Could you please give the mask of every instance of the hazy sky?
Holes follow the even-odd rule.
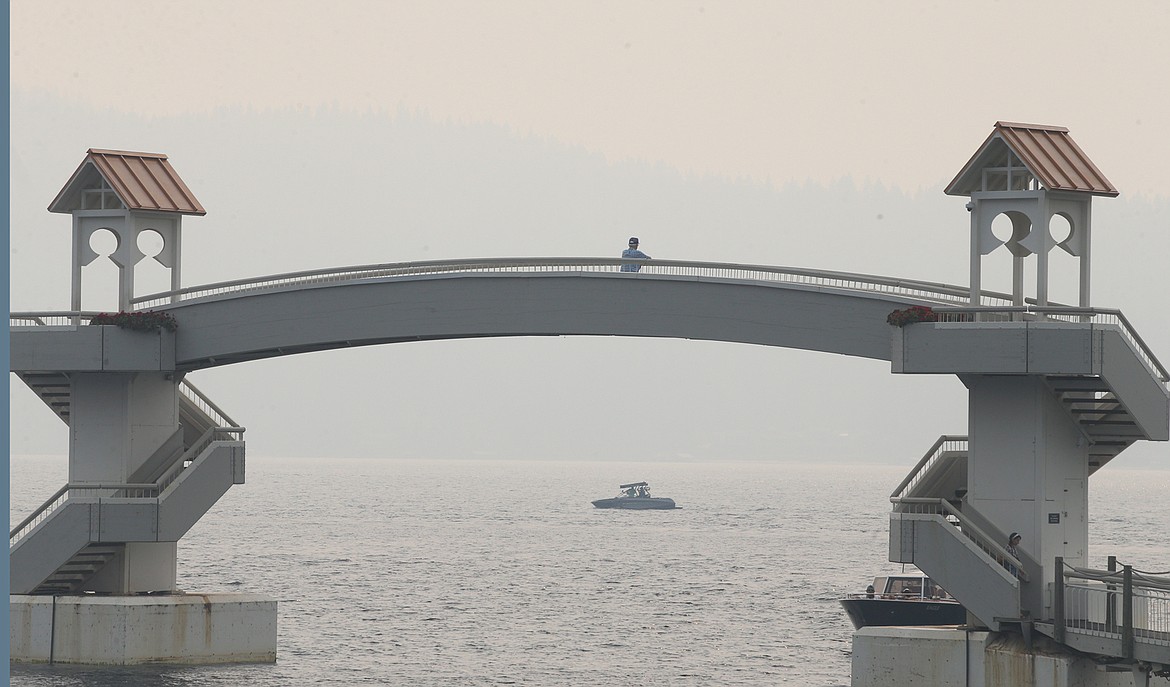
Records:
[[[655,257],[798,265],[966,284],[967,214],[941,191],[999,120],[1063,125],[1124,195],[1094,203],[1094,303],[1124,309],[1161,359],[1170,359],[1165,266],[1170,243],[1170,93],[1170,52],[1161,33],[1170,25],[1170,4],[1157,0],[1112,7],[1098,2],[704,2],[189,2],[14,0],[11,10],[12,166],[12,310],[68,308],[68,219],[43,210],[91,146],[165,152],[210,214],[184,221],[184,284],[346,264],[479,256],[616,254],[632,232]],[[248,428],[249,451],[267,455],[366,455],[701,459],[884,460],[912,464],[939,434],[965,432],[965,395],[957,379],[892,376],[884,363],[727,344],[599,339],[442,342],[299,356],[196,373],[190,379]],[[15,379],[12,392],[12,446],[15,453],[64,453],[66,429]],[[1132,447],[1121,460],[1167,464],[1167,444]],[[627,373],[643,380],[633,398],[615,395]]]
[[[42,90],[89,105],[158,116],[228,107],[259,109],[330,106],[367,111],[420,110],[441,121],[499,123],[517,132],[582,146],[611,160],[646,160],[686,171],[777,182],[849,176],[910,188],[932,185],[972,153],[972,141],[997,120],[1063,124],[1093,146],[1094,159],[1126,193],[1167,193],[1170,171],[1162,159],[1170,123],[1170,89],[1162,88],[1170,63],[1164,32],[1170,24],[1170,5],[1160,0],[1113,5],[1085,0],[1041,2],[611,2],[433,2],[274,0],[177,2],[18,0],[12,3],[12,88]]]

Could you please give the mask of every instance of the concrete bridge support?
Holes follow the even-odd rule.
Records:
[[[155,455],[180,430],[177,380],[173,373],[153,372],[127,373],[76,373],[71,376],[72,385],[69,469],[69,484],[128,484],[146,482],[152,457],[158,460],[169,457]],[[124,548],[88,582],[87,591],[118,594],[176,591],[177,541],[126,542]]]
[[[1088,445],[1072,418],[1041,376],[963,375],[962,379],[969,389],[969,446],[967,502],[1002,532],[1022,534],[1021,549],[1039,562],[1042,570],[1036,582],[1054,579],[1053,560],[1059,555],[1075,566],[1087,566],[1088,519],[1087,514]],[[1036,617],[1049,617],[1036,604],[1043,603],[1039,595],[1022,595],[1021,608]]]

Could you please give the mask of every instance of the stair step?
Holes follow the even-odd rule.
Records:
[[[76,554],[53,573],[32,592],[35,594],[72,593],[81,589],[85,582],[106,565],[124,547],[107,545],[87,546]]]

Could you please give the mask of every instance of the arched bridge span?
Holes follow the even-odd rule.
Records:
[[[193,288],[136,299],[136,309],[166,310],[181,324],[176,343],[176,368],[190,370],[302,352],[387,343],[462,338],[517,336],[592,335],[681,338],[758,344],[890,360],[891,338],[886,319],[891,310],[915,304],[967,305],[969,293],[965,287],[871,276],[791,268],[675,261],[650,261],[638,272],[620,272],[621,260],[605,258],[468,260],[367,266],[289,274]],[[1006,304],[1008,296],[989,293],[988,303]]]

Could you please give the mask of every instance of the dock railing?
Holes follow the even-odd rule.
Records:
[[[1137,570],[1128,565],[1116,570],[1116,558],[1110,557],[1110,571],[1075,567],[1056,557],[1053,602],[1053,623],[1054,639],[1064,644],[1067,633],[1077,633],[1120,642],[1120,657],[1132,659],[1135,655],[1135,642],[1170,648],[1170,576],[1170,571],[1153,573]]]

